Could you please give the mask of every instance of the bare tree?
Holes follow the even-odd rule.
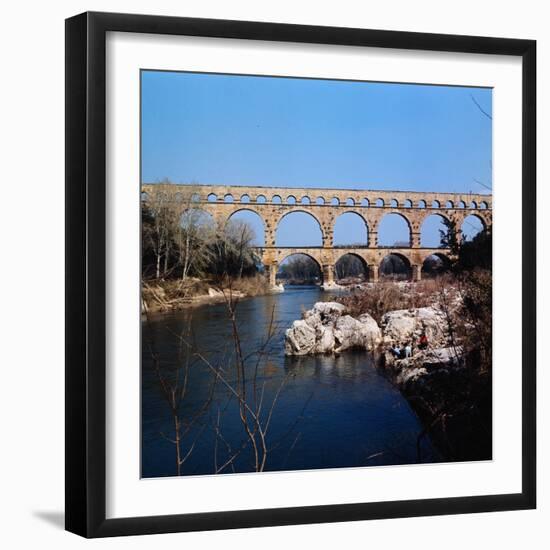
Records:
[[[249,224],[241,221],[230,220],[227,224],[225,231],[225,239],[227,244],[235,258],[235,265],[238,278],[242,278],[244,268],[250,264],[254,264],[256,260],[253,248],[253,243],[255,239],[255,232]]]
[[[221,424],[222,411],[218,406],[212,426],[216,438],[225,449],[225,459],[220,459],[220,447],[217,443],[214,448],[215,473],[220,473],[230,467],[234,468],[235,461],[246,451],[250,451],[252,456],[252,469],[257,472],[264,471],[271,450],[269,433],[275,408],[288,377],[284,377],[271,399],[266,398],[266,381],[259,382],[260,370],[267,360],[270,352],[269,347],[275,333],[275,327],[272,315],[264,340],[255,351],[246,354],[243,349],[236,316],[237,303],[230,289],[224,291],[229,321],[231,326],[233,351],[231,363],[227,368],[217,368],[206,354],[197,349],[186,335],[176,335],[191,356],[197,359],[210,370],[221,388],[226,389],[230,399],[236,400],[239,420],[244,432],[245,440],[235,447],[225,438]],[[229,375],[232,371],[235,380],[230,380]]]
[[[197,367],[197,359],[192,355],[187,353],[180,343],[190,340],[191,330],[191,321],[189,321],[186,332],[181,335],[178,357],[179,361],[175,368],[168,368],[164,366],[158,353],[150,345],[150,351],[154,368],[164,399],[168,406],[173,425],[173,434],[159,433],[163,438],[174,445],[175,451],[176,475],[181,475],[182,467],[191,455],[206,426],[206,422],[191,438],[192,432],[196,425],[204,416],[212,401],[217,381],[217,377],[213,375],[207,396],[201,406],[189,417],[183,418],[182,407],[188,395],[188,385],[191,369]]]
[[[212,245],[216,237],[215,225],[208,215],[190,201],[182,215],[176,231],[176,239],[178,254],[178,262],[181,269],[181,279],[184,280],[192,273],[196,275],[202,275],[212,262],[213,258],[213,250]]]
[[[161,264],[164,257],[163,270],[163,274],[167,274],[169,258],[171,250],[171,241],[176,223],[176,215],[173,204],[170,199],[171,195],[167,191],[166,186],[170,184],[166,182],[158,185],[158,189],[156,189],[142,206],[142,216],[148,215],[150,223],[143,226],[144,249],[149,248],[153,253],[155,260],[155,275],[158,280],[161,276]]]

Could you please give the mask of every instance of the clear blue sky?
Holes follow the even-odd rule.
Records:
[[[488,192],[476,179],[491,186],[492,123],[472,101],[472,95],[484,111],[492,115],[492,91],[488,89],[361,82],[146,71],[142,73],[142,178],[144,182],[155,182],[167,178],[174,182],[183,183],[384,189],[461,192]],[[301,221],[281,229],[281,245],[298,245],[296,230],[299,226],[301,239],[314,236],[315,227]],[[357,225],[350,222],[341,230],[344,241],[360,241]],[[390,223],[389,240],[400,240],[399,221]]]

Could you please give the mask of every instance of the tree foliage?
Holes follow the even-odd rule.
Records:
[[[474,327],[474,330],[465,330],[463,336],[468,348],[479,354],[475,362],[482,372],[490,372],[492,362],[492,226],[487,226],[470,240],[457,238],[456,223],[446,220],[446,231],[442,236],[442,242],[447,243],[450,248],[453,259],[451,268],[459,281],[461,296],[461,317],[467,323],[459,326]]]
[[[247,223],[229,220],[225,227],[219,227],[210,216],[197,205],[194,199],[193,187],[189,186],[182,201],[176,202],[169,200],[172,194],[163,192],[161,188],[145,201],[142,202],[142,274],[144,278],[185,279],[189,277],[239,277],[252,275],[258,272],[259,258],[257,250],[253,245],[255,234]]]
[[[345,254],[336,262],[335,269],[337,279],[354,278],[366,279],[366,270],[363,261],[358,257],[352,254]]]
[[[458,273],[475,269],[481,269],[492,270],[492,227],[488,226],[474,236],[472,240],[468,240],[459,237],[456,222],[444,218],[445,230],[440,230],[441,238],[441,246],[449,249],[453,258],[452,267],[453,271]]]

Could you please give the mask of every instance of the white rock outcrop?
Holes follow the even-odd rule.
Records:
[[[401,388],[405,387],[414,388],[419,391],[422,389],[420,385],[426,384],[430,378],[439,377],[440,380],[452,372],[456,372],[463,364],[463,349],[460,345],[455,347],[450,347],[421,350],[416,350],[411,357],[400,359],[395,358],[391,353],[386,352],[385,357],[385,364],[392,374],[395,382]]]
[[[380,341],[381,335],[381,331],[373,318],[369,314],[367,319],[364,313],[359,320],[347,315],[343,316],[338,319],[333,330],[335,340],[335,344],[334,352],[340,352],[349,349],[358,349],[373,350],[376,344]]]
[[[405,310],[397,310],[386,313],[382,318],[381,325],[385,343],[391,343],[400,344],[411,341],[416,342],[422,333],[425,331],[430,347],[445,347],[447,338],[447,325],[444,313],[439,309],[432,307],[424,307]]]
[[[346,311],[346,307],[344,305],[337,302],[316,302],[312,310],[309,310],[306,314],[310,312],[315,313],[322,315],[328,316],[333,315],[341,315]]]
[[[357,319],[347,315],[345,306],[336,302],[317,302],[312,309],[305,312],[303,319],[295,321],[285,334],[285,355],[302,355],[323,353],[337,353],[349,349],[359,349],[372,350],[376,344],[380,342],[382,334],[375,320],[369,314],[363,314]]]
[[[285,338],[285,355],[305,355],[313,352],[316,342],[316,330],[304,320],[296,320],[293,323],[291,328],[286,331]]]

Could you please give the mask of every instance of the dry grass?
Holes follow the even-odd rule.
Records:
[[[211,299],[208,294],[209,289],[213,288],[217,290],[230,288],[235,292],[241,293],[245,296],[253,296],[265,294],[269,291],[269,283],[266,277],[259,275],[233,280],[225,279],[217,281],[195,278],[188,278],[184,281],[180,280],[163,280],[143,281],[142,286],[142,296],[146,311],[166,311],[182,309],[202,298]]]
[[[255,296],[268,293],[270,287],[268,277],[259,274],[249,277],[244,277],[231,281],[231,284],[228,280],[223,282],[223,287],[227,289],[230,285],[233,290],[241,292],[247,296]]]
[[[490,372],[492,356],[492,272],[484,270],[475,270],[457,275],[447,274],[433,279],[428,279],[414,283],[381,282],[369,284],[354,292],[337,299],[346,306],[352,316],[356,317],[367,312],[379,323],[385,313],[396,310],[435,306],[446,314],[450,345],[459,345],[468,353],[476,353],[479,357],[475,360],[482,372]]]
[[[379,323],[386,312],[397,310],[431,306],[438,302],[440,294],[445,289],[455,289],[455,280],[447,275],[414,283],[381,281],[377,283],[371,283],[349,295],[341,297],[337,300],[345,305],[352,316],[358,316],[364,313],[368,313]]]
[[[209,285],[206,281],[194,278],[189,278],[184,281],[180,280],[164,280],[142,281],[142,299],[147,311],[166,311],[179,309],[188,305],[195,296],[207,294]]]

